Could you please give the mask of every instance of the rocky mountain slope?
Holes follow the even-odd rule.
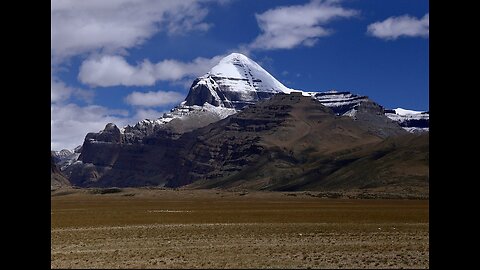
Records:
[[[359,108],[356,119],[336,115],[332,110],[313,99],[299,94],[278,94],[271,98],[248,107],[241,112],[202,128],[182,134],[179,138],[156,136],[147,137],[142,144],[119,144],[120,132],[116,126],[110,124],[102,134],[108,143],[85,143],[80,159],[83,163],[68,167],[71,182],[80,186],[134,186],[157,185],[175,187],[186,185],[204,188],[242,188],[266,190],[335,190],[349,188],[382,187],[396,185],[396,191],[416,186],[426,189],[428,185],[428,141],[420,140],[423,147],[415,153],[405,148],[414,146],[403,142],[405,137],[411,136],[394,122],[368,107]],[[421,161],[417,167],[407,165],[417,159]],[[392,139],[393,146],[385,142]],[[387,162],[379,161],[383,157]]]
[[[57,166],[54,161],[54,157],[55,156],[51,155],[51,190],[55,190],[60,188],[69,186],[71,185],[68,179],[63,174]]]

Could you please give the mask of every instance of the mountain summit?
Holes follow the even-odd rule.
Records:
[[[194,105],[203,106],[205,102],[215,106],[230,108],[241,109],[247,105],[255,103],[260,100],[268,98],[277,93],[289,93],[293,90],[285,86],[254,61],[242,54],[238,53],[232,53],[224,58],[206,74],[196,79],[192,85],[185,104],[190,106]]]
[[[287,88],[253,60],[240,53],[232,53],[224,58],[215,66],[211,70],[208,75],[220,78],[229,78],[240,79],[246,82],[244,90],[263,92],[284,92],[288,93],[292,89]],[[237,91],[242,89],[235,88]]]

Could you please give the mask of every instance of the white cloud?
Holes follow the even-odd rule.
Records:
[[[108,53],[117,52],[139,45],[159,31],[165,31],[171,34],[183,33],[194,30],[205,31],[212,25],[202,22],[209,11],[202,4],[203,0],[164,0],[160,1],[152,0],[144,0],[140,1],[132,0],[83,0],[79,1],[65,0],[51,0],[51,50],[54,61],[59,62],[71,56],[101,50]]]
[[[154,67],[150,62],[146,60],[136,66],[132,66],[126,62],[124,58],[120,56],[104,56],[97,59],[92,58],[85,60],[80,67],[78,78],[81,82],[94,86],[100,86],[107,87],[105,86],[123,85],[127,86],[140,85],[153,85],[155,82],[155,76]]]
[[[138,108],[140,109],[137,109],[133,117],[132,118],[132,123],[135,123],[142,120],[147,119],[156,119],[163,115],[163,113],[166,111],[159,111],[152,109]]]
[[[58,103],[66,101],[73,96],[90,104],[93,100],[94,95],[93,91],[69,87],[63,82],[59,80],[51,78],[51,103]]]
[[[101,106],[95,105],[81,106],[72,103],[66,104],[59,104],[51,103],[51,149],[54,150],[68,149],[72,150],[77,146],[82,144],[86,135],[90,132],[98,132],[103,129],[109,123],[115,123],[117,127],[121,128],[127,125],[134,125],[139,121],[146,119],[155,119],[161,117],[165,112],[142,107],[137,107],[132,115],[126,110],[114,110]]]
[[[135,106],[152,107],[165,105],[170,104],[175,104],[181,102],[185,97],[184,95],[177,92],[171,91],[159,91],[155,92],[151,91],[149,92],[133,92],[126,97],[125,100],[126,103]]]
[[[100,106],[95,105],[83,106],[79,106],[75,104],[51,104],[51,150],[71,149],[82,144],[85,137],[88,132],[97,132],[103,129],[107,123],[112,122],[121,127],[131,122],[131,119],[127,118],[129,112],[121,110],[113,110]]]
[[[197,76],[202,75],[207,72],[221,60],[225,55],[220,55],[211,58],[207,58],[199,57],[190,62],[182,62],[175,60],[164,60],[160,62],[155,65],[156,71],[157,79],[162,80],[178,80],[184,77],[189,76]]]
[[[263,49],[267,50],[278,49],[290,49],[299,46],[313,46],[320,37],[329,35],[333,32],[324,26],[334,19],[341,18],[349,18],[359,13],[356,10],[346,9],[340,6],[337,1],[330,1],[314,0],[304,5],[284,6],[268,10],[261,14],[255,14],[259,26],[262,32],[249,46],[252,49]]]
[[[210,70],[224,56],[222,55],[211,58],[205,58],[199,57],[190,62],[183,62],[169,59],[153,64],[150,61],[146,60],[136,65],[130,65],[122,56],[115,56],[105,55],[98,58],[90,58],[84,61],[80,67],[78,78],[81,82],[88,85],[105,87],[118,85],[131,86],[152,86],[157,80],[172,81],[180,80],[185,77],[202,75]]]
[[[423,37],[425,38],[429,36],[429,12],[420,19],[406,15],[401,16],[397,17],[391,17],[381,22],[376,22],[369,25],[367,29],[367,33],[375,37],[387,40],[394,40],[400,37]]]
[[[121,128],[127,125],[133,125],[144,119],[155,119],[161,117],[165,111],[161,111],[139,107],[131,114],[126,110],[115,110],[96,105],[81,106],[72,103],[66,104],[59,104],[51,103],[51,149],[54,150],[68,149],[72,150],[77,146],[82,144],[87,133],[92,132],[98,132],[103,129],[109,123],[115,123],[117,127]]]

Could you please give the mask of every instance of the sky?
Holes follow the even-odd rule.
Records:
[[[429,0],[312,0],[308,1],[292,0],[141,0],[81,0],[51,0],[51,150],[72,149],[82,144],[87,133],[101,131],[109,121],[120,127],[131,125],[145,118],[155,119],[185,99],[193,79],[206,73],[223,57],[233,52],[243,53],[258,63],[287,87],[307,91],[350,91],[356,94],[365,95],[386,108],[402,108],[421,111],[429,111]]]

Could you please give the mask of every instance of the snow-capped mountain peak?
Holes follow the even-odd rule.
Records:
[[[238,86],[243,86],[242,88],[238,88],[235,90],[247,90],[265,92],[284,92],[289,93],[292,89],[286,87],[258,64],[243,54],[237,53],[232,53],[224,58],[206,74],[206,76],[221,77],[231,79],[238,79],[246,83]]]
[[[206,103],[219,107],[232,108],[239,110],[260,100],[267,99],[277,93],[289,93],[295,90],[287,87],[277,80],[257,63],[241,53],[232,53],[224,58],[206,74],[196,79],[191,86],[189,94],[185,100],[187,106],[191,106],[195,105],[202,106]]]

